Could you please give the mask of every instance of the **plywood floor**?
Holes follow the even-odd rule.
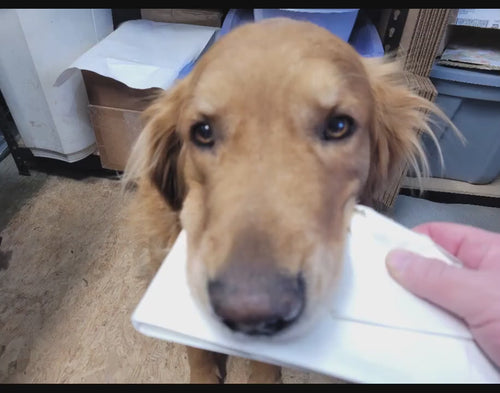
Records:
[[[0,163],[0,236],[3,240],[0,246],[0,383],[186,383],[189,378],[186,353],[183,346],[146,337],[135,331],[130,322],[130,316],[145,290],[152,276],[143,257],[143,251],[137,247],[123,225],[123,199],[118,181],[96,178],[78,180],[35,173],[29,178],[18,176],[10,156]],[[284,368],[282,380],[286,383],[330,383],[339,381],[325,376]],[[231,358],[228,368],[228,382],[238,383],[246,380],[246,359]]]

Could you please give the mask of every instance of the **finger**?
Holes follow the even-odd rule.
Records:
[[[482,308],[484,303],[480,298],[485,294],[482,276],[478,271],[450,266],[439,260],[426,258],[408,251],[396,249],[387,254],[386,263],[390,275],[402,286],[414,294],[450,311],[460,317],[469,321],[479,312],[478,307]]]
[[[435,242],[462,261],[465,266],[474,269],[478,269],[484,261],[497,264],[500,268],[500,258],[492,258],[492,253],[496,254],[500,257],[500,234],[488,231],[478,228],[466,225],[444,222],[430,222],[413,228],[414,231],[427,235]]]

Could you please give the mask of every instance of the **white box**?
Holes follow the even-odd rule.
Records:
[[[87,110],[88,101],[81,73],[75,73],[61,86],[54,86],[57,76],[77,58],[107,35],[113,30],[111,9],[1,9],[0,14],[0,88],[16,124],[25,146],[29,148],[35,156],[54,158],[70,162],[84,158],[96,150],[95,138]]]

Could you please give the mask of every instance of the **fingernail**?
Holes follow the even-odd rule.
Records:
[[[408,266],[411,260],[415,257],[415,253],[405,250],[399,249],[395,249],[390,251],[387,255],[386,260],[386,265],[390,274],[395,278],[401,277],[404,273]]]

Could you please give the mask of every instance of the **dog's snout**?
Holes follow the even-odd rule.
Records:
[[[250,274],[233,274],[223,275],[218,279],[210,281],[208,285],[209,298],[214,312],[226,326],[235,331],[251,335],[272,335],[284,329],[298,319],[305,305],[305,285],[302,276],[289,276],[278,273],[270,275],[254,273]]]

